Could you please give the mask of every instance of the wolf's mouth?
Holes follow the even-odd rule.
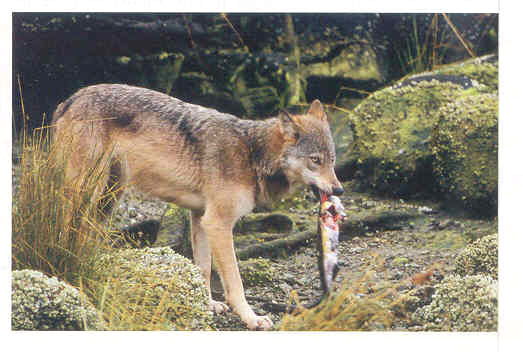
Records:
[[[322,202],[325,200],[329,197],[329,194],[319,189],[315,184],[311,184],[310,186],[312,190],[318,201]]]

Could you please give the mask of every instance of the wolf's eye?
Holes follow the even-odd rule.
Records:
[[[310,156],[310,159],[314,164],[321,165],[321,158],[317,156]]]

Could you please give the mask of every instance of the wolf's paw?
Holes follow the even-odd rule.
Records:
[[[224,312],[229,310],[229,308],[225,303],[217,301],[211,299],[210,302],[210,310],[217,314],[220,314]]]
[[[272,320],[267,316],[255,316],[247,322],[247,325],[250,330],[266,330],[272,328],[273,324]]]

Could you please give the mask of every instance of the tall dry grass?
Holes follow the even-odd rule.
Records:
[[[384,262],[376,254],[370,264],[362,270],[362,275],[351,283],[345,282],[336,292],[331,292],[329,296],[323,299],[321,303],[312,309],[307,309],[297,303],[298,308],[293,314],[285,314],[282,318],[279,330],[286,331],[384,331],[391,330],[395,323],[405,320],[408,314],[404,303],[410,298],[408,294],[398,292],[399,284],[386,281],[376,282],[375,276],[376,270],[383,270]],[[299,303],[298,298],[295,294],[291,299]]]
[[[52,128],[43,128],[35,129],[31,135],[24,134],[19,142],[21,154],[17,168],[12,203],[12,270],[32,269],[57,277],[78,288],[101,313],[105,321],[105,330],[165,330],[172,329],[172,323],[170,319],[170,302],[163,299],[158,302],[153,302],[145,296],[154,289],[155,283],[149,285],[139,284],[130,287],[112,272],[118,268],[109,268],[100,264],[105,256],[114,255],[115,248],[110,245],[118,233],[111,231],[111,216],[103,216],[103,206],[121,190],[115,185],[101,194],[100,190],[105,186],[103,175],[110,166],[107,158],[102,156],[79,172],[83,176],[73,183],[67,182],[66,175],[66,167],[69,159],[75,151],[67,138],[60,138],[60,143],[51,143]],[[136,303],[129,302],[129,297],[136,297]],[[121,294],[124,287],[126,294]]]
[[[418,32],[417,16],[412,16],[412,26],[411,35],[406,38],[405,42],[398,43],[400,48],[395,47],[396,57],[400,64],[401,70],[404,75],[434,70],[444,63],[446,54],[452,46],[449,42],[451,32],[458,40],[470,57],[476,57],[474,52],[450,19],[446,13],[440,14],[434,14],[431,22],[423,39]],[[442,22],[441,16],[448,26],[441,30],[439,22]]]
[[[85,170],[84,177],[73,185],[66,183],[66,167],[68,159],[74,152],[70,143],[53,144],[50,140],[50,128],[43,127],[34,130],[31,135],[24,134],[22,138],[22,153],[17,174],[18,181],[13,195],[12,206],[12,269],[35,269],[57,277],[77,286],[82,278],[89,278],[94,263],[107,245],[105,240],[108,235],[110,222],[103,222],[96,205],[103,201],[99,191],[103,185],[103,174],[109,166],[107,161],[101,157]],[[111,197],[111,192],[103,197]]]

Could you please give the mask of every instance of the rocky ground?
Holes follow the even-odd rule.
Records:
[[[465,245],[477,238],[497,232],[497,220],[485,220],[473,219],[441,209],[437,204],[426,201],[405,201],[401,199],[385,199],[361,193],[347,192],[341,198],[349,215],[340,235],[339,256],[340,271],[336,279],[335,289],[359,286],[358,293],[362,297],[380,287],[391,285],[398,294],[410,292],[422,299],[416,305],[429,304],[433,285],[439,282],[454,269],[455,258]],[[316,243],[312,239],[295,249],[284,251],[275,257],[268,252],[266,259],[260,259],[253,280],[246,268],[250,260],[240,262],[247,300],[258,314],[268,314],[277,328],[283,314],[274,311],[274,304],[286,305],[292,295],[297,295],[301,303],[313,302],[322,295],[317,260]],[[152,200],[147,200],[128,192],[117,211],[116,220],[123,224],[161,217],[168,204]],[[288,206],[289,216],[314,224],[314,203],[311,195],[306,194],[299,206]],[[235,314],[227,312],[221,315],[214,315],[214,327],[218,330],[246,330],[245,326]],[[407,319],[399,319],[390,328],[394,330],[417,330],[421,328]],[[213,273],[212,287],[215,298],[223,300],[222,290],[218,276]],[[238,234],[237,247],[241,248],[245,234]],[[434,274],[428,278],[424,274],[432,270]],[[348,182],[345,189],[350,189]],[[366,285],[362,291],[361,284]]]

